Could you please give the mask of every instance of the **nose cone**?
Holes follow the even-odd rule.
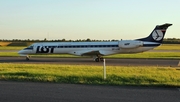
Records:
[[[21,56],[27,56],[27,54],[25,50],[21,50],[17,53]]]
[[[23,50],[21,50],[17,53],[20,54],[24,54],[26,52]]]
[[[33,50],[25,49],[21,50],[17,53],[21,56],[27,56],[29,54],[34,54]]]

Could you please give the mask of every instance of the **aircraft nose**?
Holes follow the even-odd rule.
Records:
[[[23,54],[23,52],[25,51],[21,50],[17,53],[19,54]]]
[[[24,50],[21,50],[17,53],[21,56],[27,56],[27,55]]]

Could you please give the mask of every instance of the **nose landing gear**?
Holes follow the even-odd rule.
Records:
[[[26,59],[27,61],[30,60],[30,56],[26,56]]]

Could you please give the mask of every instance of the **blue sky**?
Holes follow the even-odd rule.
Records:
[[[0,39],[42,39],[46,38],[50,40],[61,39],[70,39],[74,40],[79,39],[87,39],[87,38],[99,40],[125,39],[134,39],[148,36],[155,26],[166,23],[172,23],[173,25],[167,31],[165,38],[180,38],[180,5],[180,0],[0,0]]]

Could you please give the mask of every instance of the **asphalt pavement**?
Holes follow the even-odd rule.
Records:
[[[96,62],[91,58],[59,58],[55,58],[39,57],[31,57],[29,61],[25,60],[25,57],[0,57],[0,63],[19,63],[24,64],[22,63],[33,64],[60,64],[77,65],[103,65],[103,62]],[[106,65],[109,66],[162,66],[173,67],[177,67],[179,60],[175,60],[161,59],[106,59]]]
[[[96,85],[91,85],[71,84],[44,83],[26,82],[18,82],[0,81],[0,102],[180,102],[180,92],[178,88],[170,88],[150,87],[130,86],[116,86]]]

